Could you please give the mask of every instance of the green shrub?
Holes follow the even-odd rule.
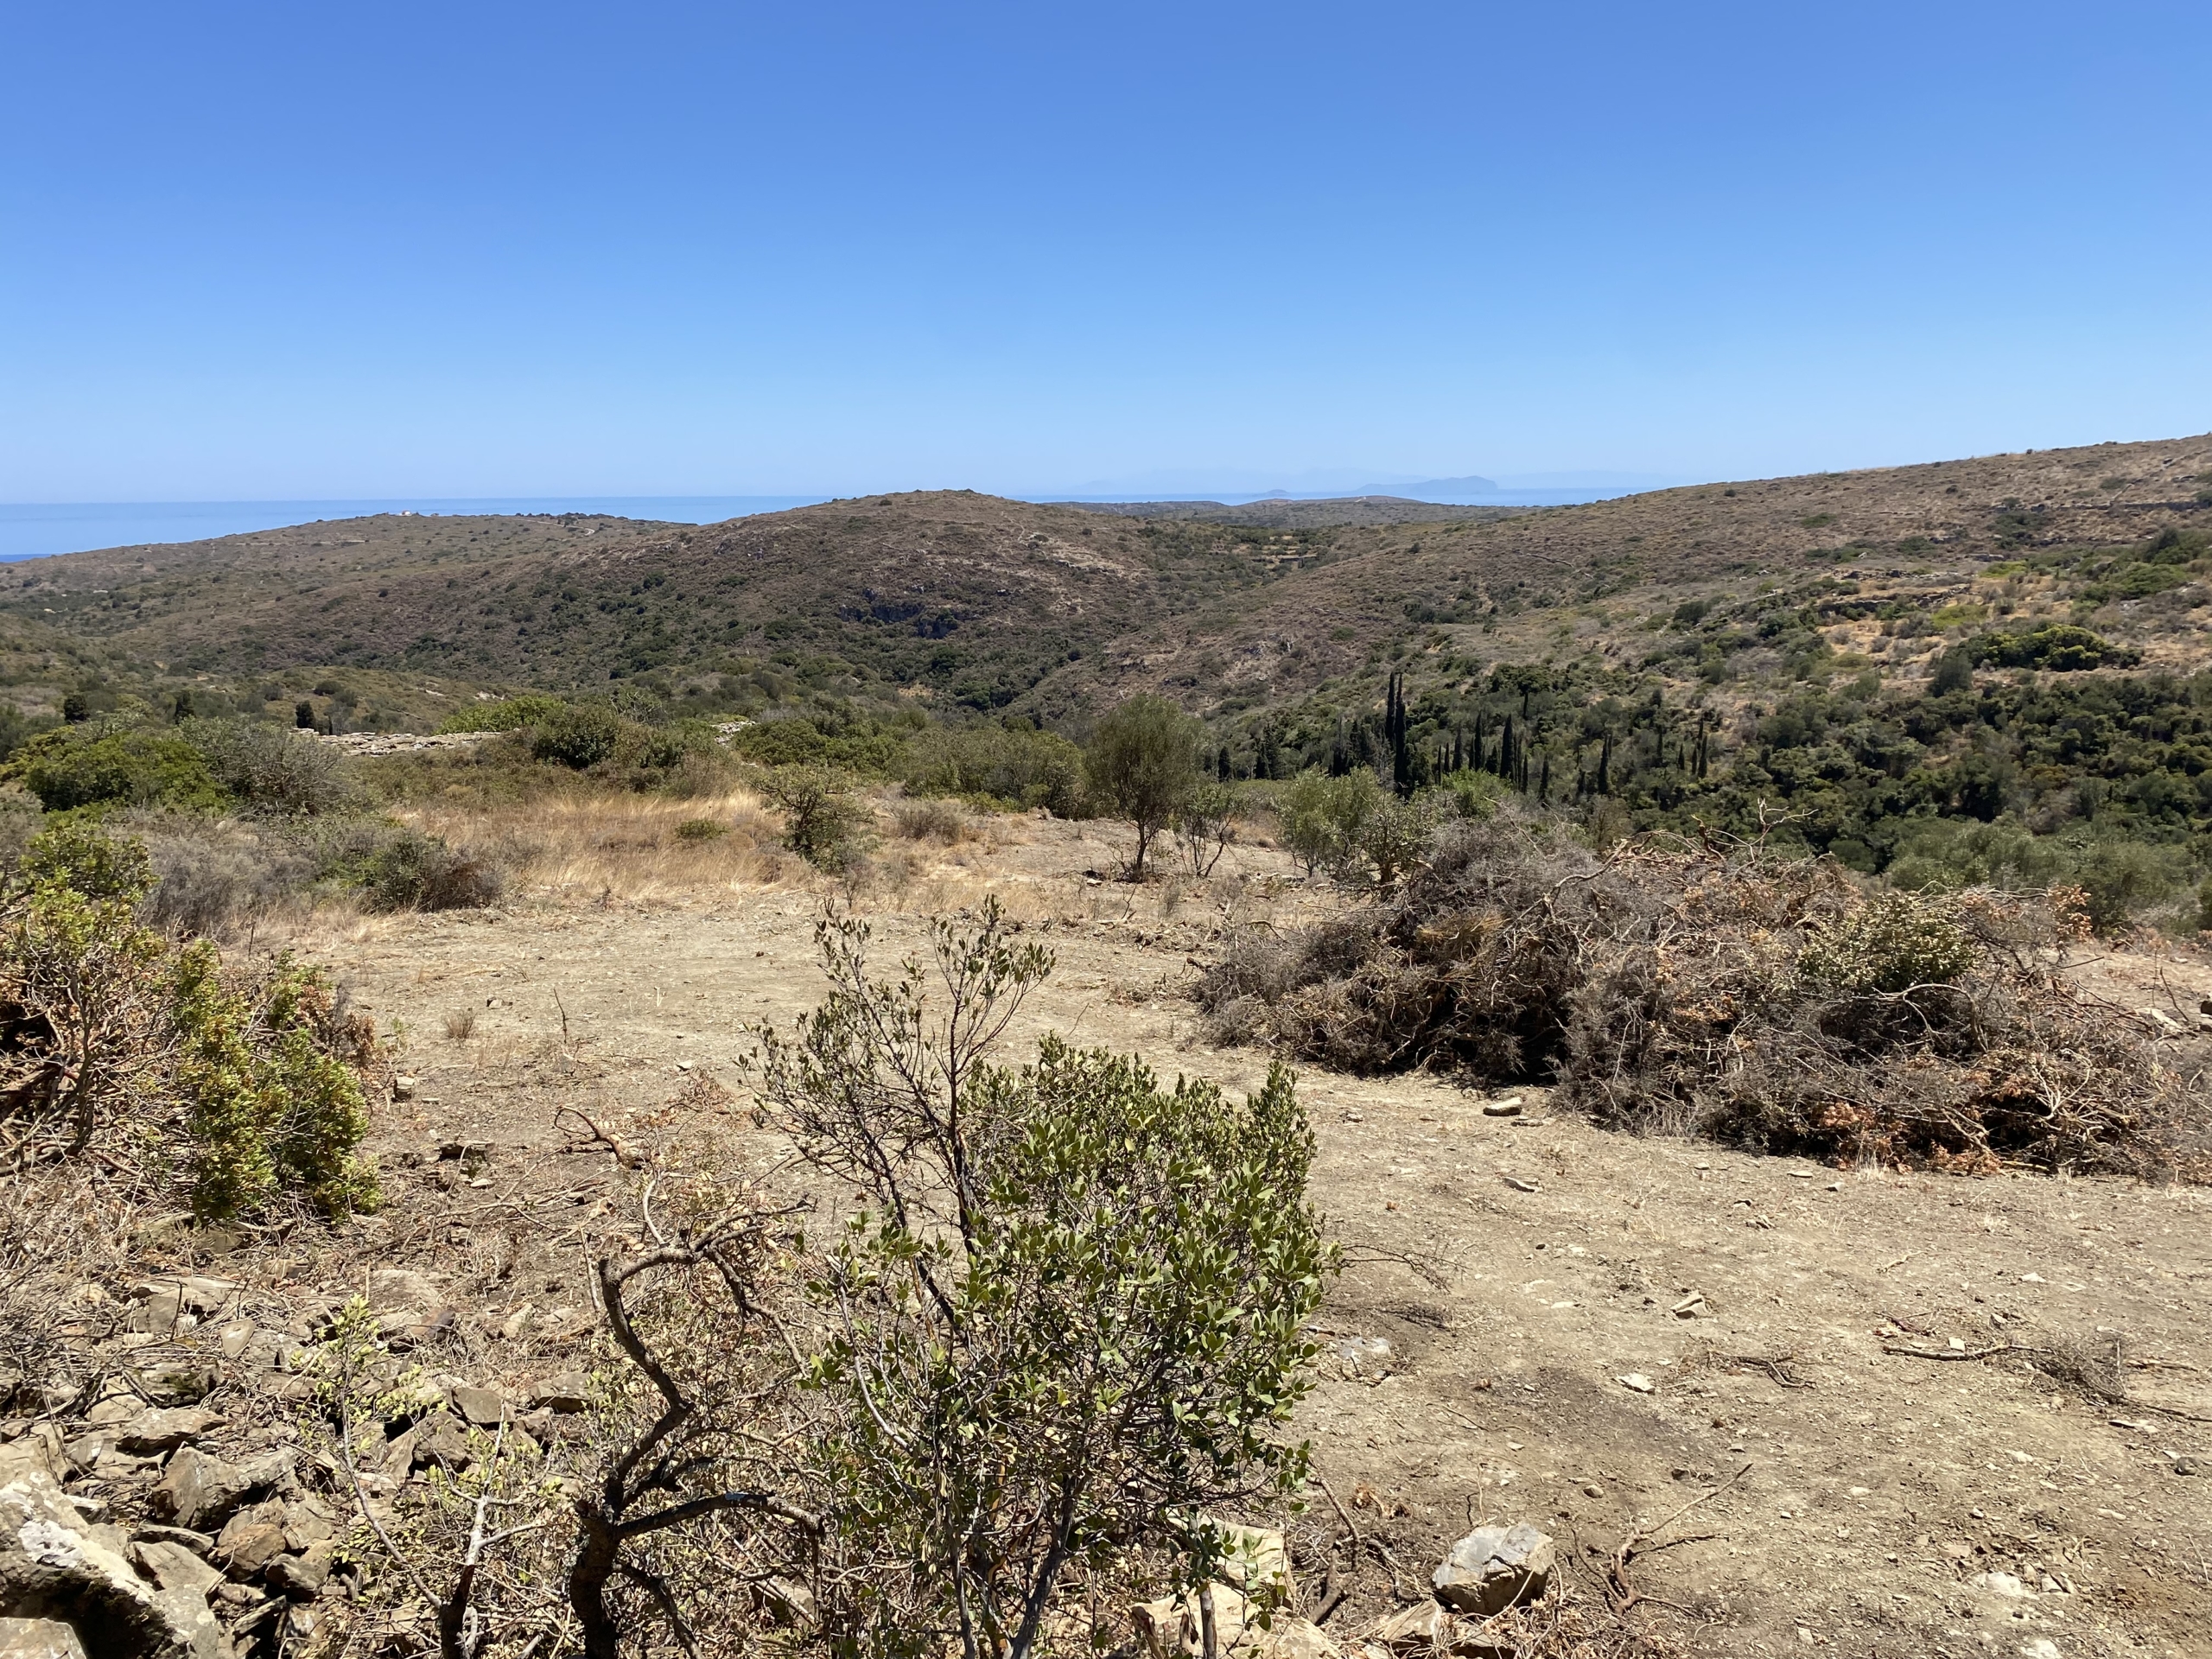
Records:
[[[291,728],[243,719],[192,721],[179,732],[204,758],[216,783],[230,796],[248,807],[279,815],[317,815],[342,810],[354,804],[355,792],[345,774],[343,758],[336,750]]]
[[[352,868],[351,879],[373,909],[386,911],[437,911],[485,908],[497,901],[505,885],[499,870],[487,861],[457,851],[438,838],[408,827],[394,827]]]
[[[907,743],[899,776],[914,793],[957,796],[998,804],[1046,808],[1056,817],[1071,818],[1084,816],[1082,752],[1075,744],[1053,733],[991,724],[956,728],[935,727],[916,734]]]
[[[533,728],[532,751],[536,758],[582,771],[612,758],[622,739],[625,721],[610,709],[600,704],[567,705]]]
[[[1203,729],[1198,721],[1165,698],[1141,693],[1122,702],[1099,721],[1085,754],[1086,791],[1096,804],[1132,822],[1138,837],[1130,872],[1132,880],[1141,880],[1151,838],[1171,822],[1201,781],[1198,760]]]
[[[1827,926],[1808,930],[1808,938],[1798,957],[1798,969],[1805,978],[1849,995],[1898,994],[1923,985],[1952,983],[1974,966],[1980,952],[1951,901],[1941,896],[1900,892],[1876,894]]]
[[[1360,841],[1368,822],[1382,803],[1385,793],[1371,770],[1358,766],[1342,777],[1332,778],[1317,769],[1309,769],[1293,780],[1277,797],[1282,843],[1311,874],[1321,871],[1344,874],[1355,868],[1360,854]]]
[[[2036,629],[2012,632],[1993,632],[1978,636],[1963,648],[1972,662],[2005,667],[2032,667],[2063,672],[2090,670],[2107,665],[2125,665],[2139,660],[2140,652],[2109,642],[2088,629],[2066,624],[2056,624]]]
[[[866,819],[866,810],[853,798],[849,779],[823,766],[788,766],[773,769],[765,776],[761,792],[785,817],[784,842],[789,849],[818,868],[834,872],[849,868],[861,854],[860,830]]]
[[[461,734],[481,732],[505,732],[554,723],[568,712],[569,705],[561,697],[540,694],[528,694],[495,702],[480,702],[461,709],[437,728],[441,734]]]
[[[16,1109],[66,1121],[76,1151],[95,1148],[155,1171],[166,1163],[181,1179],[194,1214],[209,1220],[253,1211],[294,1192],[328,1215],[373,1205],[376,1183],[357,1151],[368,1125],[362,1070],[377,1063],[374,1034],[364,1019],[345,1017],[327,974],[283,958],[262,978],[226,977],[217,947],[204,938],[177,950],[133,916],[151,880],[145,849],[77,821],[36,837],[26,856],[9,927],[0,936],[0,998],[17,1060],[28,1063]]]
[[[19,782],[51,812],[106,804],[159,804],[216,810],[226,804],[226,798],[202,753],[182,736],[166,731],[84,726],[60,728],[28,741],[0,770],[0,780]]]
[[[728,826],[716,819],[701,817],[684,820],[676,826],[675,833],[679,839],[690,842],[707,842],[721,838],[728,833]]]

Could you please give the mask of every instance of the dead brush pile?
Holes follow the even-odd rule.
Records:
[[[1695,848],[1636,841],[1602,861],[1539,822],[1503,819],[1451,826],[1394,896],[1297,933],[1247,935],[1205,975],[1198,995],[1225,1040],[1262,1040],[1347,1071],[1439,1069],[1502,1082],[1556,1081],[1567,1103],[1611,1126],[1693,1134],[1831,1160],[1985,1173],[2007,1163],[2212,1179],[2203,1087],[2145,1019],[2073,990],[2060,976],[2067,950],[2088,931],[2079,893],[1920,894],[1867,891],[1839,867],[1745,845]]]

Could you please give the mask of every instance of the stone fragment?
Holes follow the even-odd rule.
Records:
[[[0,1618],[0,1659],[88,1659],[74,1629],[66,1623],[48,1619]]]
[[[1202,1652],[1202,1611],[1197,1592],[1178,1598],[1170,1596],[1132,1608],[1132,1623],[1149,1659],[1179,1659]],[[1237,1592],[1223,1584],[1211,1586],[1217,1649],[1225,1654],[1243,1636],[1247,1617],[1246,1599]]]
[[[368,1300],[372,1308],[379,1311],[409,1310],[424,1313],[441,1306],[443,1298],[435,1285],[424,1275],[411,1269],[387,1268],[372,1272],[368,1281]]]
[[[391,1097],[396,1102],[407,1102],[416,1099],[421,1086],[421,1080],[416,1077],[402,1074],[395,1076],[392,1080]]]
[[[1448,1610],[1431,1600],[1400,1611],[1382,1622],[1369,1637],[1370,1643],[1407,1659],[1431,1659],[1431,1656],[1449,1654],[1459,1659],[1513,1659],[1512,1644],[1484,1637],[1479,1627],[1463,1624]]]
[[[1633,1372],[1619,1376],[1617,1379],[1621,1384],[1634,1392],[1649,1395],[1654,1392],[1655,1385],[1650,1378],[1644,1374]]]
[[[556,1376],[537,1388],[532,1396],[534,1405],[550,1409],[557,1414],[573,1414],[583,1411],[589,1403],[591,1391],[589,1379],[579,1372],[567,1372]]]
[[[211,1554],[214,1545],[214,1538],[207,1534],[175,1526],[153,1524],[139,1527],[133,1535],[135,1541],[177,1545],[191,1551],[204,1560]]]
[[[442,1409],[427,1414],[416,1427],[412,1461],[415,1468],[442,1465],[456,1471],[474,1462],[474,1452],[461,1420]]]
[[[1486,1103],[1481,1107],[1484,1116],[1502,1117],[1520,1116],[1523,1109],[1522,1097],[1516,1096]]]
[[[118,1529],[88,1522],[70,1503],[41,1456],[7,1459],[0,1474],[0,1605],[16,1612],[65,1619],[88,1652],[115,1659],[219,1659],[224,1650],[221,1633],[202,1595],[162,1588],[142,1577],[126,1554],[129,1546]]]
[[[205,1368],[187,1363],[149,1368],[136,1376],[143,1396],[156,1408],[195,1405],[213,1389],[217,1380],[213,1372]]]
[[[1485,1618],[1510,1606],[1531,1604],[1543,1595],[1556,1557],[1552,1538],[1524,1522],[1480,1528],[1456,1541],[1432,1577],[1437,1599],[1456,1611]]]
[[[189,1548],[181,1544],[142,1539],[131,1544],[131,1559],[163,1591],[184,1590],[205,1597],[209,1590],[223,1580],[224,1574]]]
[[[285,1551],[286,1541],[282,1523],[282,1505],[271,1503],[255,1506],[233,1516],[217,1539],[216,1554],[232,1574],[242,1580],[254,1578],[273,1559]]]
[[[320,1593],[328,1576],[335,1547],[325,1541],[301,1553],[280,1554],[269,1563],[264,1575],[265,1583],[296,1601],[311,1599]]]
[[[275,1452],[242,1465],[233,1465],[188,1446],[180,1448],[171,1459],[162,1480],[148,1495],[148,1510],[156,1517],[201,1533],[219,1528],[253,1494],[271,1489],[288,1476],[292,1460],[289,1452]]]
[[[173,1451],[187,1440],[196,1440],[226,1423],[226,1418],[202,1406],[148,1409],[117,1428],[113,1443],[122,1451],[134,1455],[145,1456]]]
[[[486,1428],[496,1428],[505,1414],[505,1400],[496,1390],[465,1385],[452,1390],[452,1405],[468,1423]]]
[[[114,1427],[141,1415],[148,1408],[135,1395],[126,1394],[106,1397],[95,1403],[86,1414],[85,1421],[95,1427]]]

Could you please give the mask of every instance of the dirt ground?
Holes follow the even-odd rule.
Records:
[[[1325,1307],[1325,1376],[1300,1412],[1328,1491],[1315,1497],[1385,1544],[1411,1594],[1453,1537],[1484,1520],[1532,1521],[1594,1564],[1638,1529],[1662,1545],[1632,1568],[1647,1629],[1696,1654],[2212,1655],[2212,1426],[2151,1408],[2212,1417],[2212,1242],[2205,1191],[2100,1179],[1959,1179],[1855,1170],[1598,1131],[1522,1089],[1519,1117],[1485,1116],[1486,1095],[1439,1078],[1359,1079],[1307,1071],[1300,1084],[1319,1137],[1315,1188],[1351,1263]],[[657,889],[642,899],[612,883],[524,893],[501,912],[410,917],[301,941],[338,967],[382,1028],[403,1030],[415,1099],[392,1106],[378,1135],[398,1202],[386,1236],[465,1237],[471,1224],[518,1188],[569,1180],[553,1116],[566,1103],[604,1116],[652,1114],[694,1072],[737,1088],[748,1021],[786,1021],[818,998],[811,923],[831,884]],[[918,940],[923,918],[995,892],[1059,963],[1014,1032],[1015,1053],[1046,1027],[1243,1089],[1258,1083],[1266,1055],[1209,1047],[1185,988],[1222,929],[1329,906],[1270,851],[1237,849],[1212,880],[1135,888],[1097,878],[1127,852],[1113,828],[1016,819],[963,846],[919,852],[855,897],[889,957]],[[1969,1357],[2007,1342],[2120,1358],[2131,1405],[2096,1398],[2047,1374]],[[456,1139],[489,1141],[494,1157],[476,1188],[432,1184],[426,1148]],[[1373,1570],[1328,1626],[1342,1640],[1395,1607],[1389,1573]],[[565,1319],[582,1296],[580,1262],[506,1294]],[[2198,969],[2105,963],[2108,983],[2169,976],[2171,1006],[2192,1007]]]

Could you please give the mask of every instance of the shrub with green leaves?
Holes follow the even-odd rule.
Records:
[[[174,731],[86,725],[58,728],[24,742],[0,769],[0,781],[19,782],[50,812],[105,805],[166,805],[208,810],[222,808],[229,799],[199,748]]]
[[[585,770],[613,757],[622,740],[625,723],[613,709],[601,704],[568,705],[532,727],[532,751],[537,760],[553,762],[576,770]]]
[[[1132,880],[1142,880],[1146,856],[1154,836],[1170,823],[1202,780],[1199,766],[1200,723],[1168,701],[1150,694],[1140,694],[1120,704],[1099,721],[1084,757],[1088,792],[1097,805],[1132,822],[1138,837],[1129,874]]]
[[[377,1065],[376,1040],[365,1020],[345,1015],[327,972],[281,958],[266,975],[227,975],[214,944],[202,939],[179,949],[135,918],[152,880],[143,849],[75,822],[41,835],[26,852],[0,940],[0,1023],[7,1027],[11,1110],[65,1122],[79,1152],[105,1140],[110,1151],[173,1168],[196,1216],[214,1219],[256,1211],[295,1192],[324,1214],[342,1214],[374,1205],[376,1182],[357,1150],[368,1126],[363,1071]]]
[[[787,766],[775,768],[765,775],[761,786],[763,795],[785,817],[785,846],[818,868],[833,872],[848,868],[861,854],[861,831],[866,821],[865,809],[853,798],[849,779],[827,768],[810,766]]]
[[[1955,902],[1943,896],[1901,892],[1875,894],[1832,923],[1811,929],[1798,958],[1799,972],[1808,980],[1848,995],[1899,995],[1920,986],[1952,983],[1974,966],[1980,949],[1957,915]]]
[[[497,701],[475,703],[455,712],[437,727],[440,734],[498,733],[551,724],[566,714],[569,705],[561,697],[542,694],[527,694]]]
[[[907,743],[899,776],[913,793],[958,796],[999,804],[1046,808],[1056,817],[1072,818],[1084,815],[1083,753],[1076,745],[1054,733],[992,723],[961,728],[933,727],[914,734]]]
[[[1342,777],[1331,777],[1313,767],[1296,777],[1277,797],[1282,843],[1309,873],[1345,874],[1356,868],[1367,824],[1382,804],[1386,794],[1373,772],[1357,766]]]
[[[838,1610],[850,1650],[915,1656],[958,1649],[1019,1659],[1037,1650],[1065,1573],[1079,1567],[1094,1581],[1165,1560],[1178,1588],[1203,1582],[1218,1565],[1224,1540],[1194,1518],[1209,1508],[1278,1498],[1304,1478],[1306,1450],[1286,1433],[1316,1347],[1305,1330],[1337,1262],[1306,1196],[1313,1138],[1285,1068],[1239,1105],[1203,1080],[1165,1089],[1136,1058],[1044,1041],[1033,1065],[1007,1069],[988,1063],[991,1045],[1052,963],[1037,946],[1015,946],[997,910],[933,928],[931,963],[910,959],[890,984],[868,977],[864,925],[827,919],[817,932],[834,991],[789,1040],[764,1032],[760,1091],[772,1117],[820,1170],[853,1181],[865,1206],[822,1264],[813,1292],[829,1334],[804,1376],[821,1414],[814,1445],[842,1548],[879,1569],[865,1592]]]

